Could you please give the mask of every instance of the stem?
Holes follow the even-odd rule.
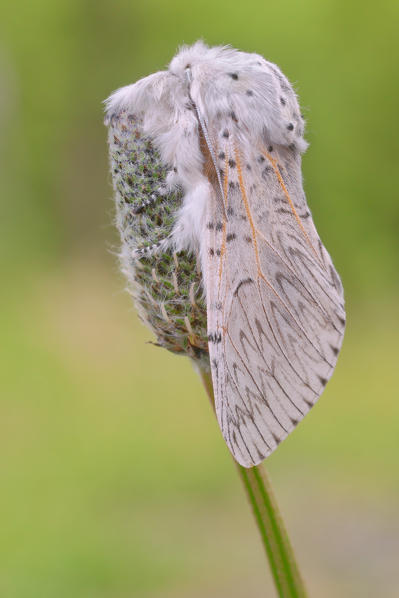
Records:
[[[306,598],[307,594],[297,565],[293,549],[290,542],[272,490],[271,484],[263,464],[249,468],[245,468],[235,463],[243,483],[257,523],[266,552],[279,598]],[[205,388],[214,408],[214,397],[211,376],[209,372],[200,369],[200,375]]]

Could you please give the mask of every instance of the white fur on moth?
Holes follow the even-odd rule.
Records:
[[[217,418],[226,442],[234,457],[242,466],[251,467],[270,455],[316,402],[333,372],[343,339],[345,316],[342,285],[329,255],[317,234],[302,186],[301,154],[308,146],[303,138],[304,124],[293,88],[278,67],[258,55],[241,52],[228,47],[208,47],[200,41],[190,47],[183,47],[171,62],[168,69],[151,75],[114,93],[107,101],[108,115],[126,109],[142,116],[144,133],[149,136],[170,169],[167,181],[170,186],[179,185],[185,193],[170,241],[175,249],[194,251],[200,262],[207,301],[208,339]]]

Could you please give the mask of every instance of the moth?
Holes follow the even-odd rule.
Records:
[[[172,233],[151,251],[163,251],[165,247],[192,252],[200,265],[206,302],[209,357],[214,390],[216,415],[224,438],[235,459],[246,468],[257,465],[272,452],[303,418],[320,396],[333,372],[342,343],[345,325],[343,288],[330,256],[319,238],[304,194],[301,170],[301,155],[308,146],[304,138],[304,122],[294,90],[278,67],[257,54],[241,52],[229,47],[208,47],[202,42],[181,48],[166,70],[153,74],[115,92],[107,101],[108,115],[125,109],[140,115],[144,132],[156,147],[168,169],[166,188],[183,191],[183,202],[176,216]],[[166,192],[164,188],[149,198],[142,208],[154,201],[164,201]]]

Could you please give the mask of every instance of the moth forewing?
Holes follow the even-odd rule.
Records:
[[[207,240],[207,259],[204,264],[207,294],[209,345],[215,393],[216,413],[225,439],[236,460],[246,467],[256,465],[271,453],[305,415],[321,394],[334,369],[343,336],[344,318],[342,288],[330,257],[318,237],[303,190],[300,163],[300,144],[272,145],[272,138],[263,131],[250,132],[251,120],[231,94],[228,114],[218,122],[207,115],[213,132],[226,194],[227,218],[217,221],[217,190],[210,201]],[[265,102],[264,111],[270,109]]]
[[[208,321],[210,356],[214,382],[216,410],[223,435],[235,458],[244,466],[253,466],[270,454],[304,416],[320,395],[335,365],[343,333],[340,288],[336,286],[337,276],[327,253],[320,243],[308,210],[295,168],[296,160],[276,149],[273,164],[284,164],[278,177],[273,167],[268,169],[261,152],[248,155],[244,172],[240,151],[236,150],[226,159],[227,143],[220,155],[225,163],[223,178],[227,190],[228,221],[218,221],[211,206],[208,227],[208,259],[204,268],[208,297]],[[298,198],[292,200],[288,193],[296,193]]]

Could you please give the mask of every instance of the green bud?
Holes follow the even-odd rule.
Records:
[[[202,367],[209,367],[206,316],[206,305],[199,266],[194,255],[184,251],[177,253],[168,248],[145,249],[166,239],[172,232],[177,213],[182,203],[182,191],[176,191],[157,198],[150,204],[142,206],[164,183],[168,172],[151,140],[143,134],[140,120],[136,115],[122,112],[105,120],[109,130],[108,138],[112,178],[115,195],[116,213],[116,223],[121,239],[120,261],[122,271],[128,280],[128,289],[133,297],[141,320],[155,333],[157,344],[175,353],[186,355],[199,362]]]

